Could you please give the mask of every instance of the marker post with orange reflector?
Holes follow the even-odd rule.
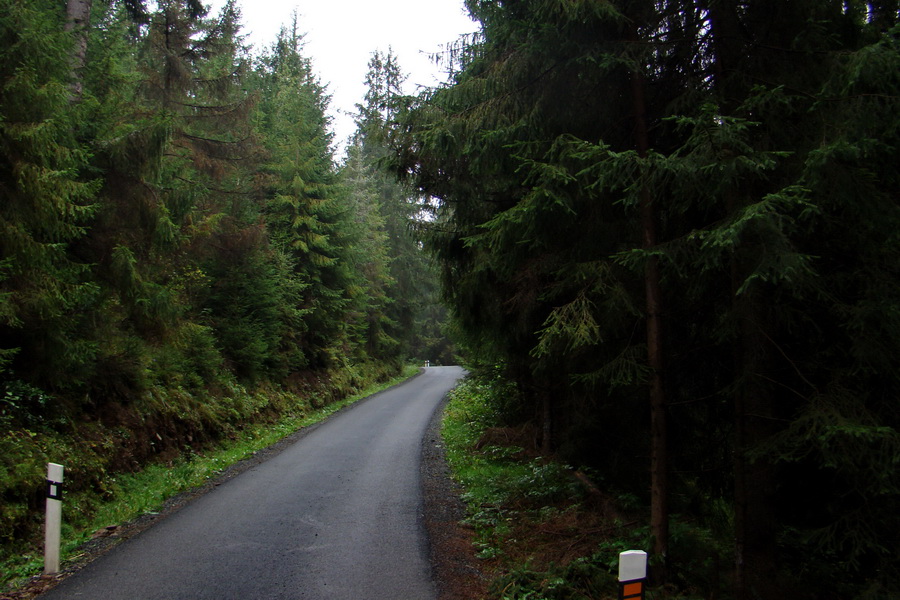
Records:
[[[647,575],[647,553],[639,550],[630,550],[619,554],[619,600],[644,600]]]

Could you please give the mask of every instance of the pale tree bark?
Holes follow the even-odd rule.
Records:
[[[67,0],[67,19],[65,30],[74,34],[74,44],[71,59],[71,87],[74,100],[80,99],[83,89],[83,71],[86,60],[92,0]]]

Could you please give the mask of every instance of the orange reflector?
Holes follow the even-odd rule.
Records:
[[[643,589],[644,581],[642,580],[638,580],[636,581],[620,583],[620,594],[619,598],[622,600],[632,600],[643,599],[644,587]]]

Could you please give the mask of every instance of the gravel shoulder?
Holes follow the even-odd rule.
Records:
[[[439,600],[477,600],[485,596],[487,589],[487,580],[481,570],[472,542],[474,533],[471,528],[460,523],[466,514],[465,507],[459,495],[460,490],[451,477],[440,432],[441,421],[448,398],[445,397],[433,416],[423,440],[421,465],[424,506],[423,520],[429,539],[433,571],[439,594]]]

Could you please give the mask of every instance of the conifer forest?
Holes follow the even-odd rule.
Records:
[[[201,452],[253,424],[304,414],[374,383],[394,377],[409,360],[448,364],[455,360],[442,332],[445,311],[437,302],[437,275],[410,226],[421,201],[376,164],[386,152],[382,106],[402,75],[392,55],[372,55],[367,98],[359,98],[356,133],[339,161],[326,113],[328,95],[303,52],[301,26],[294,17],[269,46],[251,51],[242,38],[239,7],[232,1],[216,14],[198,2],[3,0],[0,10],[0,195],[0,558],[22,554],[41,535],[45,463],[65,460],[69,517],[96,512],[101,502],[119,495],[117,475]]]
[[[497,424],[528,427],[540,452],[587,474],[598,489],[642,506],[656,598],[812,599],[897,598],[900,586],[900,0],[464,0],[480,31],[452,42],[442,56],[450,82],[404,96],[402,67],[391,53],[374,52],[346,155],[336,156],[326,89],[303,52],[302,17],[286,24],[268,47],[252,50],[243,42],[239,4],[232,0],[215,14],[197,0],[0,0],[0,548],[14,548],[39,534],[44,466],[54,445],[71,449],[73,492],[100,499],[113,494],[113,477],[191,452],[298,407],[292,397],[318,407],[371,381],[393,377],[408,360],[464,364],[474,376],[498,383]],[[687,527],[716,538],[722,587],[691,587]]]

